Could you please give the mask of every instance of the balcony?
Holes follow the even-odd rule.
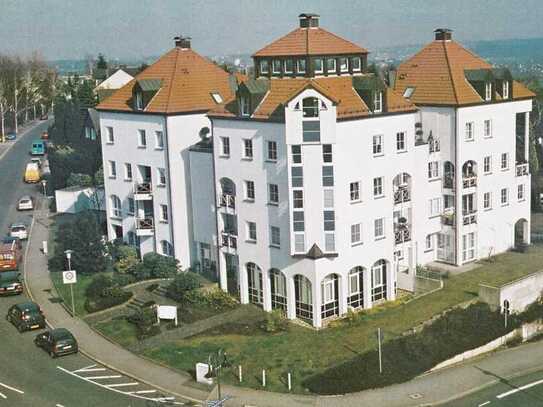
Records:
[[[237,250],[237,236],[229,232],[222,232],[221,235],[221,246],[229,250]]]
[[[139,236],[152,236],[154,233],[154,221],[152,217],[146,217],[144,218],[137,218],[136,221],[136,235]]]
[[[469,211],[464,211],[463,214],[463,224],[464,226],[477,223],[477,215],[476,211],[472,211],[468,212]]]
[[[394,192],[394,204],[399,204],[405,202],[409,202],[410,200],[410,190],[404,187],[401,187],[395,191]]]
[[[517,164],[516,167],[516,176],[519,177],[524,176],[529,174],[529,168],[528,163],[523,163],[521,164]]]
[[[235,197],[234,195],[226,194],[221,194],[219,201],[219,206],[223,208],[228,208],[234,210],[235,208]]]
[[[463,177],[463,188],[467,188],[476,187],[477,185],[477,177],[474,175],[468,175]]]
[[[455,226],[455,217],[453,213],[449,213],[451,214],[443,214],[441,218],[442,220],[442,224],[446,226]]]
[[[409,225],[405,224],[395,225],[395,233],[394,231],[395,239],[395,243],[396,245],[401,244],[407,242],[411,240],[410,227]]]
[[[149,182],[143,182],[141,183],[136,183],[134,187],[134,199],[139,201],[144,200],[152,200],[152,184]]]

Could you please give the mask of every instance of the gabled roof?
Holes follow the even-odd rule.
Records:
[[[340,77],[314,78],[296,78],[280,80],[270,80],[268,91],[252,115],[252,119],[279,121],[284,120],[284,109],[288,102],[308,88],[314,89],[333,102],[336,106],[338,119],[345,119],[371,116],[370,110],[353,86],[354,77],[344,76]],[[410,101],[388,88],[383,90],[388,113],[408,112],[415,111],[416,107]],[[210,111],[209,115],[213,117],[237,117],[237,103],[236,98],[232,99]]]
[[[229,74],[211,61],[201,56],[192,50],[175,47],[142,72],[138,74],[136,78],[107,98],[97,106],[97,110],[128,111],[134,111],[132,102],[134,86],[138,83],[140,87],[156,92],[145,108],[143,113],[155,113],[166,114],[207,111],[217,105],[213,98],[211,93],[219,93],[224,101],[231,98],[234,94],[229,79]]]
[[[298,28],[261,49],[254,54],[253,57],[280,56],[309,55],[329,55],[352,54],[368,54],[367,50],[330,32],[319,27],[312,28]]]
[[[454,41],[434,40],[415,55],[401,64],[398,68],[395,84],[395,90],[402,94],[408,88],[415,88],[410,100],[416,104],[441,105],[447,105],[454,106],[480,103],[484,101],[466,78],[466,71],[471,72],[467,75],[483,76],[491,69],[492,65]],[[533,93],[516,81],[513,84],[512,98],[516,99],[533,97]]]

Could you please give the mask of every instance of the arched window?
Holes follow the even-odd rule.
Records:
[[[248,290],[249,302],[254,304],[261,305],[263,304],[263,288],[262,273],[260,267],[254,263],[250,262],[246,264],[247,275],[248,281]]]
[[[272,309],[280,309],[286,313],[287,307],[286,279],[284,275],[280,270],[276,269],[270,269],[269,273],[271,292],[271,301]]]
[[[387,260],[381,259],[373,264],[371,276],[372,278],[372,301],[376,301],[386,299],[387,283]]]
[[[307,321],[312,323],[313,318],[312,295],[312,288],[311,283],[305,276],[299,275],[294,276],[295,289],[296,317]]]
[[[364,297],[363,299],[364,291],[363,282],[364,268],[360,266],[357,266],[352,268],[349,272],[348,279],[348,305],[353,308],[360,308],[364,306]]]
[[[111,209],[111,216],[120,218],[122,214],[121,203],[121,201],[119,197],[115,195],[111,195],[110,197]]]
[[[162,240],[161,243],[161,251],[163,255],[168,256],[173,256],[173,247],[171,243],[165,240]]]

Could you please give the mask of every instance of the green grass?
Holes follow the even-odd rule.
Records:
[[[92,326],[101,333],[124,347],[128,347],[136,342],[137,342],[136,331],[136,326],[123,318],[120,318],[96,323]]]
[[[287,332],[268,334],[244,325],[242,320],[237,329],[228,324],[222,333],[217,327],[211,331],[192,338],[165,343],[160,346],[144,350],[145,355],[179,369],[192,370],[196,362],[204,362],[209,352],[223,348],[233,360],[232,374],[225,374],[225,381],[237,384],[237,379],[234,374],[239,363],[243,366],[244,378],[242,385],[259,389],[262,368],[267,370],[267,390],[286,392],[284,377],[289,370],[293,375],[293,392],[305,393],[301,385],[303,379],[313,374],[352,358],[356,355],[375,348],[377,328],[383,328],[385,341],[393,338],[453,306],[476,298],[480,282],[504,283],[538,270],[543,266],[543,246],[539,245],[531,248],[526,254],[506,253],[495,257],[493,262],[482,262],[482,266],[466,273],[453,276],[446,280],[443,289],[405,304],[398,301],[358,314],[354,323],[338,322],[325,330],[315,331],[292,324]]]
[[[72,285],[73,289],[76,315],[81,317],[87,315],[84,305],[86,300],[86,289],[92,280],[92,276],[90,275],[78,274],[76,283]],[[67,307],[72,310],[71,292],[70,285],[66,284],[63,284],[62,272],[51,272],[50,275],[57,292]]]

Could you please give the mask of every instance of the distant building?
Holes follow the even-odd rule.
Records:
[[[103,80],[96,82],[100,83],[95,87],[95,91],[98,96],[99,101],[102,101],[119,89],[134,79],[134,76],[126,72],[125,69],[119,68],[110,75]]]

